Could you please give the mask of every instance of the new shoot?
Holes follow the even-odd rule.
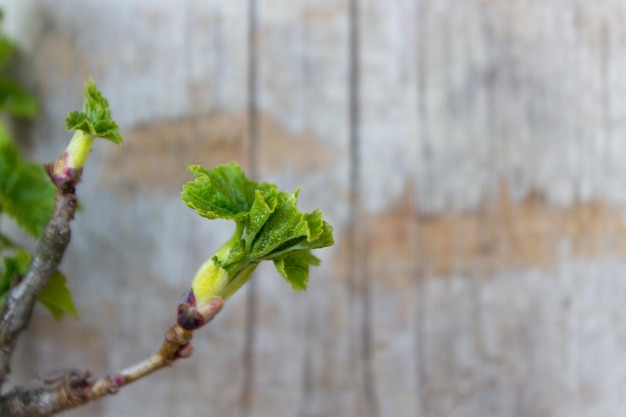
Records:
[[[239,166],[234,162],[227,165],[221,165],[209,170],[199,166],[191,166],[190,170],[197,178],[184,186],[181,197],[184,203],[203,217],[210,219],[226,219],[236,222],[233,236],[219,248],[198,270],[189,290],[184,294],[179,305],[177,322],[183,328],[193,330],[209,322],[202,310],[213,310],[215,305],[230,297],[248,281],[261,261],[272,261],[279,274],[297,291],[306,290],[309,276],[309,267],[320,265],[320,260],[310,252],[333,244],[333,229],[323,218],[319,209],[309,213],[300,212],[297,207],[298,191],[291,193],[277,190],[276,185],[264,182],[258,183],[247,178]]]

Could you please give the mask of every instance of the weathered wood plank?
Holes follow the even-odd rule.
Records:
[[[360,191],[362,207],[365,211],[360,228],[365,229],[364,237],[368,242],[360,246],[362,271],[367,277],[362,308],[363,312],[362,335],[358,342],[369,343],[370,372],[367,376],[367,405],[370,416],[419,415],[418,364],[415,359],[418,348],[416,313],[418,289],[417,237],[415,197],[410,178],[415,177],[418,166],[417,80],[418,4],[413,1],[398,0],[384,3],[362,0],[360,6],[361,96],[361,140],[359,152],[362,161]],[[397,243],[398,251],[381,252],[384,242],[391,240]],[[387,211],[392,207],[401,207],[385,221],[375,214]]]
[[[427,415],[455,414],[462,415],[593,415],[600,408],[606,413],[618,413],[613,390],[596,391],[585,401],[579,400],[593,379],[554,353],[569,351],[577,339],[556,324],[565,320],[596,321],[573,314],[569,302],[578,304],[584,291],[570,280],[564,283],[561,274],[570,275],[580,267],[581,281],[594,287],[594,274],[574,259],[619,256],[619,238],[624,221],[606,205],[593,200],[614,201],[621,192],[608,196],[597,180],[606,183],[613,181],[604,162],[612,142],[598,138],[611,116],[594,117],[612,92],[596,93],[602,76],[590,48],[606,58],[612,55],[604,40],[601,9],[581,11],[579,3],[568,2],[524,9],[520,4],[493,2],[487,10],[468,2],[440,13],[443,3],[427,2],[422,20],[428,43],[421,58],[423,106],[421,121],[428,140],[420,150],[421,167],[417,177],[419,209],[429,216],[419,216],[419,259],[432,278],[422,289],[427,303],[420,317],[425,320],[424,383]],[[451,207],[471,213],[472,224],[450,218]],[[585,99],[599,106],[581,111],[579,95],[584,86]],[[582,32],[598,40],[597,46],[577,42]],[[613,264],[616,280],[597,285],[619,285],[620,266]],[[599,318],[612,308],[610,302],[595,311]],[[431,227],[443,220],[447,228],[436,230]],[[484,346],[497,340],[502,343],[491,349]],[[490,303],[502,303],[500,313]],[[448,287],[438,280],[449,277]],[[451,267],[445,271],[439,269],[444,263]]]
[[[301,186],[300,206],[307,210],[321,207],[330,223],[338,226],[339,237],[346,214],[347,177],[346,162],[348,157],[347,130],[347,15],[345,3],[336,1],[261,2],[259,18],[259,100],[261,112],[260,134],[258,150],[260,177],[277,182],[283,188],[294,190]],[[285,415],[347,415],[352,407],[344,392],[350,389],[352,377],[347,366],[347,333],[341,330],[345,327],[345,290],[338,284],[336,267],[328,251],[322,251],[324,265],[313,270],[309,290],[302,294],[295,294],[277,275],[271,266],[260,271],[257,276],[259,313],[255,357],[255,390],[250,416],[274,415],[278,407]],[[326,48],[330,41],[334,43],[333,48]]]

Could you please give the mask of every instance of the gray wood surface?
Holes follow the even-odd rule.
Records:
[[[62,127],[65,114],[81,103],[83,83],[90,74],[109,99],[127,141],[120,147],[98,142],[78,192],[84,208],[75,221],[73,239],[63,264],[80,311],[80,320],[55,321],[39,308],[13,366],[15,383],[34,373],[62,367],[88,367],[97,375],[121,368],[154,351],[173,319],[176,302],[201,262],[231,233],[230,225],[205,222],[180,203],[178,195],[189,164],[212,165],[237,159],[261,178],[291,190],[301,186],[301,207],[322,209],[336,231],[336,246],[320,252],[324,265],[313,271],[308,292],[294,294],[270,266],[261,268],[252,287],[235,295],[215,322],[194,337],[196,350],[192,358],[122,391],[116,396],[66,414],[77,416],[381,416],[626,416],[626,302],[626,141],[626,51],[626,5],[620,1],[311,0],[185,0],[2,0],[8,31],[20,41],[22,78],[40,98],[41,110],[36,122],[24,131],[23,145],[41,162],[55,158],[69,138]]]

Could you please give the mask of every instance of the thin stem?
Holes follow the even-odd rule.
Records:
[[[27,417],[35,415],[45,417],[66,410],[80,406],[105,396],[115,394],[123,387],[170,365],[177,360],[188,357],[192,351],[191,339],[193,331],[184,329],[177,324],[169,329],[159,351],[151,356],[117,373],[111,374],[92,382],[89,381],[89,372],[68,372],[61,377],[56,377],[52,383],[45,380],[32,382],[23,387],[19,387],[0,397],[0,414],[4,417]],[[222,308],[219,303],[210,314],[216,314]]]
[[[10,392],[0,397],[0,416],[7,417],[28,417],[33,416],[46,417],[59,412],[80,406],[105,396],[115,394],[123,387],[147,376],[158,370],[171,365],[176,360],[189,357],[193,351],[193,347],[190,343],[194,331],[184,328],[175,323],[168,331],[158,352],[147,358],[119,372],[108,375],[95,381],[90,381],[90,375],[88,371],[53,372],[54,378],[45,377],[34,380],[23,386],[17,387]],[[221,298],[216,298],[209,304],[200,308],[197,312],[202,315],[204,323],[211,321],[223,307],[223,302]]]

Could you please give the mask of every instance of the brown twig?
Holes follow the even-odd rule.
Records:
[[[108,375],[95,381],[89,381],[90,375],[88,371],[67,371],[51,380],[40,379],[23,387],[19,387],[0,397],[0,416],[7,417],[25,417],[36,416],[45,417],[61,411],[77,407],[91,401],[116,393],[121,388],[158,370],[170,365],[178,359],[189,357],[193,349],[190,341],[194,330],[185,329],[180,324],[174,324],[166,334],[160,350],[156,353],[140,362],[120,372]],[[223,305],[222,299],[218,297],[201,310],[205,323],[209,322],[221,309]]]
[[[117,392],[120,388],[173,363],[177,359],[187,357],[191,352],[190,340],[193,331],[184,329],[176,323],[167,333],[161,348],[158,352],[142,361],[118,373],[111,374],[91,382],[89,372],[68,371],[61,377],[57,377],[53,380],[40,379],[30,383],[23,387],[18,387],[0,398],[0,415],[10,417],[48,416],[61,411],[77,407],[86,403]]]
[[[70,240],[70,228],[69,223],[73,219],[77,202],[73,187],[58,189],[55,201],[55,214],[45,227],[27,271],[20,283],[11,289],[6,298],[4,308],[0,322],[0,388],[4,382],[9,372],[9,363],[19,335],[28,326],[34,305],[39,295],[51,276],[55,273]]]

